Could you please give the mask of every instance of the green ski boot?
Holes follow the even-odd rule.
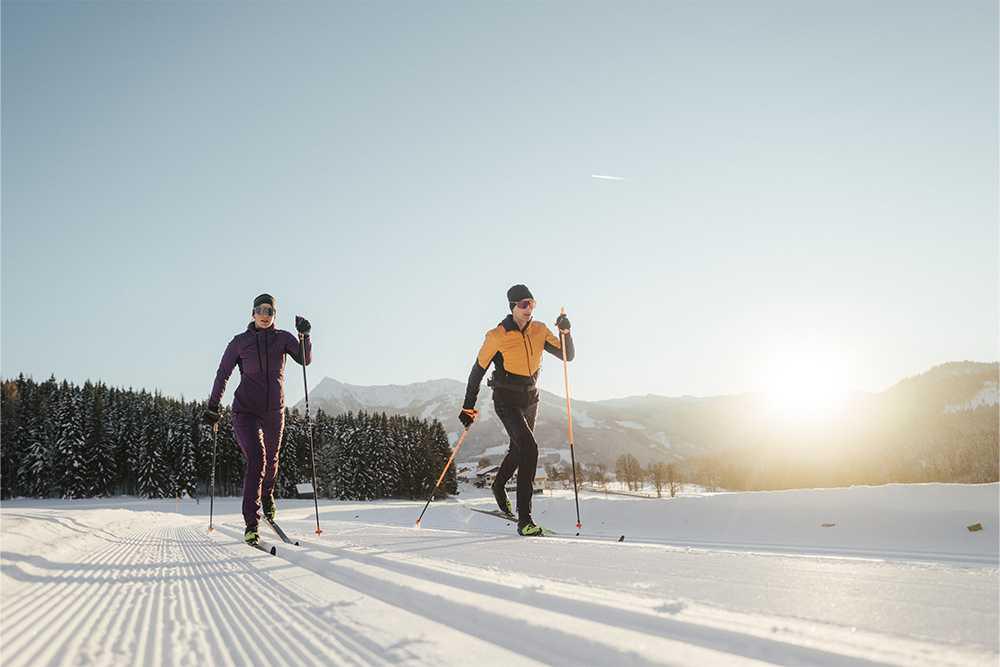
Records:
[[[247,526],[245,530],[244,536],[244,540],[248,545],[255,546],[259,544],[259,535],[256,527],[251,527]]]
[[[544,529],[533,522],[529,517],[526,522],[522,523],[519,522],[518,529],[518,534],[522,536],[532,537],[537,536],[544,536]]]

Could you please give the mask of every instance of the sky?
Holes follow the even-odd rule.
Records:
[[[875,392],[945,361],[998,359],[998,15],[996,2],[785,1],[460,3],[456,2],[45,3],[2,2],[2,302],[0,332],[2,374],[102,381],[206,399],[224,347],[248,323],[253,297],[266,291],[278,297],[278,326],[291,330],[295,313],[312,320],[315,357],[308,384],[328,376],[354,384],[400,384],[445,377],[464,381],[485,333],[507,314],[506,288],[525,282],[537,298],[536,317],[551,326],[563,305],[572,321],[577,354],[570,373],[574,397],[591,400],[647,393],[702,396],[767,390],[773,382],[827,382],[828,368],[853,389]],[[561,393],[562,362],[547,356],[540,384]],[[289,360],[287,394],[302,397],[301,369]]]

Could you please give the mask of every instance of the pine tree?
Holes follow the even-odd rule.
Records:
[[[346,422],[346,428],[338,431],[336,443],[336,468],[333,477],[333,495],[339,499],[364,500],[371,500],[375,498],[376,481],[367,450],[370,442],[371,418],[367,413],[361,412]]]
[[[136,451],[137,462],[136,469],[136,486],[138,494],[150,498],[159,498],[168,497],[172,489],[166,474],[164,447],[167,432],[161,397],[157,396],[147,401],[143,411]]]
[[[18,382],[12,381],[3,381],[0,391],[0,498],[9,498],[14,495],[17,484],[17,472],[19,465],[19,459],[22,453],[17,436],[19,423],[23,411],[20,386],[24,379],[22,374]]]
[[[289,498],[294,498],[296,494],[295,484],[302,482],[299,463],[299,450],[307,446],[305,439],[305,424],[297,411],[292,411],[286,408],[284,430],[279,452],[279,467],[275,490],[276,497]]]
[[[167,441],[172,462],[170,479],[172,496],[179,497],[186,495],[193,497],[197,492],[195,464],[189,415],[186,405],[182,401],[170,408]]]
[[[56,381],[52,378],[32,390],[26,414],[19,424],[18,440],[23,453],[19,463],[18,474],[18,487],[24,495],[35,497],[47,497],[51,492],[51,478],[52,446],[49,437],[47,424],[53,411],[52,404]]]
[[[342,415],[332,419],[328,417],[320,411],[317,415],[316,429],[314,433],[317,447],[315,454],[316,462],[317,493],[328,498],[336,498],[336,478],[339,466],[339,455],[338,444],[341,432],[346,428],[346,422],[350,414]]]
[[[85,417],[82,406],[82,391],[64,381],[60,389],[60,398],[58,411],[56,417],[59,433],[55,446],[54,463],[57,486],[62,498],[80,498],[89,496],[90,487],[87,472],[84,433]]]
[[[85,435],[85,458],[88,496],[100,496],[109,495],[114,487],[116,472],[114,443],[109,434],[109,422],[105,405],[106,388],[102,385],[94,386],[88,382],[84,389]]]
[[[432,469],[436,469],[437,473],[434,479],[434,483],[451,457],[452,449],[442,424],[437,419],[430,424],[430,453],[433,463]],[[458,493],[456,467],[452,461],[437,492],[438,496]]]

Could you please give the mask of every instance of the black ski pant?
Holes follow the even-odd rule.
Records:
[[[530,518],[532,503],[533,487],[538,457],[538,447],[533,434],[539,399],[537,391],[523,392],[509,392],[496,389],[494,393],[494,407],[510,438],[509,449],[501,464],[494,483],[497,488],[503,488],[517,470],[517,489],[516,496],[519,524],[523,524]]]

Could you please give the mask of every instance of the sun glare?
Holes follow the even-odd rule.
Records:
[[[835,417],[843,412],[849,395],[849,386],[846,359],[842,352],[833,345],[819,340],[813,335],[784,341],[776,349],[765,369],[763,386],[768,413],[771,417],[787,422],[815,422]]]

